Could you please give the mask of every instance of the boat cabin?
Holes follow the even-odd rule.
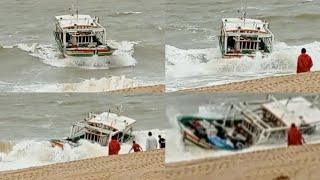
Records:
[[[102,146],[107,146],[112,137],[116,135],[116,137],[120,143],[126,142],[132,140],[134,136],[132,134],[132,128],[136,121],[136,120],[129,118],[125,116],[120,116],[117,114],[108,112],[104,112],[103,114],[97,114],[89,113],[88,117],[84,121],[75,123],[72,125],[70,134],[69,138],[72,139],[77,138],[81,139],[85,139],[91,142],[99,143]]]
[[[70,15],[65,15],[55,16],[56,23],[54,32],[54,36],[57,43],[60,51],[66,56],[92,56],[96,54],[102,56],[111,55],[116,49],[108,46],[106,42],[106,30],[99,22],[99,17],[92,17],[89,15],[72,14]]]
[[[269,96],[268,101],[261,103],[258,108],[256,103],[240,103],[231,107],[242,115],[244,121],[242,121],[241,125],[244,129],[248,129],[248,133],[250,131],[254,139],[255,144],[263,143],[272,139],[280,139],[286,136],[288,130],[293,122],[303,133],[313,133],[316,127],[316,126],[320,124],[320,109],[307,99],[303,97],[298,97],[279,100],[273,96]]]
[[[238,58],[244,56],[254,57],[257,52],[259,52],[264,56],[272,52],[273,48],[274,35],[269,29],[269,22],[256,19],[240,18],[223,18],[222,21],[221,31],[219,37],[219,43],[223,58]]]

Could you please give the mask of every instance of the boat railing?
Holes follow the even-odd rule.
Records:
[[[93,126],[86,123],[78,122],[73,125],[75,126],[83,127],[84,128],[93,130],[107,134],[113,133],[114,131],[99,127]]]
[[[86,131],[84,138],[84,139],[88,140],[92,142],[96,142],[103,146],[106,146],[108,142],[109,136],[108,134],[97,133],[96,131]]]
[[[257,115],[253,112],[247,107],[242,103],[240,103],[239,106],[235,106],[235,108],[237,108],[243,115],[251,120],[256,124],[262,129],[269,129],[272,127],[266,123]]]
[[[53,32],[53,33],[56,41],[58,45],[59,50],[63,52],[63,47],[64,49],[62,39],[60,37],[60,33],[56,31]]]

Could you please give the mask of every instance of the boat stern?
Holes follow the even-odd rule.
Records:
[[[63,149],[64,145],[65,144],[61,141],[57,139],[53,139],[49,140],[49,141],[52,147],[58,147]]]

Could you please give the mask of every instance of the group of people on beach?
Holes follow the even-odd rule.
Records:
[[[158,147],[161,148],[165,148],[165,139],[159,135],[158,138],[159,138],[157,141],[156,137],[152,136],[152,132],[148,132],[148,137],[146,140],[146,145],[145,150],[148,151],[158,149]],[[109,155],[118,155],[120,150],[121,150],[121,146],[119,142],[115,136],[113,136],[111,141],[110,141],[108,146],[109,150]],[[128,153],[129,153],[133,150],[135,152],[139,152],[143,151],[142,147],[135,141],[132,141],[132,146]]]

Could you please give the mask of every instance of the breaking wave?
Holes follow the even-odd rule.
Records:
[[[61,54],[56,45],[50,44],[38,44],[40,43],[27,44],[23,43],[12,46],[3,46],[3,48],[18,48],[28,53],[32,56],[40,58],[44,63],[52,66],[59,67],[78,67],[88,69],[107,69],[111,67],[134,66],[137,62],[133,57],[134,50],[133,46],[139,43],[135,42],[121,41],[123,42],[108,41],[107,44],[118,49],[114,52],[112,56],[105,57],[92,56],[94,57],[73,57],[63,58]]]
[[[221,84],[243,80],[252,79],[262,77],[279,75],[295,73],[296,69],[296,62],[301,50],[303,47],[307,49],[307,53],[314,59],[314,65],[311,70],[316,71],[320,70],[320,62],[316,60],[320,58],[319,50],[320,48],[320,42],[316,42],[298,46],[290,46],[282,42],[277,42],[274,46],[274,51],[268,58],[260,58],[259,53],[255,59],[253,59],[246,57],[230,59],[222,59],[219,48],[197,49],[192,49],[186,50],[177,48],[166,44],[166,74],[167,88],[173,90],[180,88],[187,87],[183,84],[179,84],[179,87],[174,87],[178,82],[188,84],[201,81],[207,75],[209,80],[211,78],[210,83],[217,84]],[[197,84],[197,86],[202,86],[208,84]],[[179,78],[179,82],[175,81]],[[203,78],[199,78],[200,75]]]
[[[57,147],[53,148],[48,141],[42,140],[21,140],[23,141],[11,142],[0,142],[0,171],[9,170],[19,169],[28,167],[45,165],[50,164],[90,158],[102,156],[106,156],[108,152],[107,147],[102,147],[97,144],[93,144],[87,141],[80,141],[81,145],[77,147],[73,148],[67,145],[62,149]],[[145,149],[145,144],[147,136],[148,131],[136,131],[132,133],[135,135],[135,141],[140,144],[143,149]],[[131,143],[122,144],[120,154],[127,154],[131,147]],[[165,130],[154,129],[150,130],[156,138],[159,135],[165,137]]]
[[[128,11],[126,12],[118,12],[115,14],[120,15],[126,15],[135,14],[139,14],[142,12]]]
[[[171,24],[173,25],[169,25],[165,28],[168,30],[184,31],[188,31],[194,33],[209,32],[213,32],[213,30],[205,28],[198,26],[187,25]]]
[[[141,86],[143,84],[136,80],[127,78],[124,76],[113,76],[108,78],[104,77],[100,79],[94,79],[94,78],[82,81],[82,82],[77,83],[73,83],[67,84],[69,83],[61,84],[39,84],[24,86],[15,86],[15,92],[103,92],[116,90]]]

